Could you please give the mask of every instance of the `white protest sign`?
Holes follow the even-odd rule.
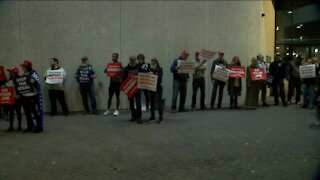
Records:
[[[183,60],[178,60],[178,64],[179,68],[177,71],[179,73],[194,73],[195,71],[195,66],[194,62],[191,62]]]
[[[300,75],[301,78],[312,78],[316,77],[316,69],[315,64],[311,64],[309,65],[304,65],[299,67]]]
[[[140,89],[144,89],[156,92],[157,90],[157,84],[158,76],[151,73],[138,73],[138,88]]]
[[[48,70],[46,76],[46,83],[51,84],[58,84],[63,83],[63,70],[57,69],[59,70]]]
[[[212,75],[212,78],[218,80],[225,82],[228,80],[230,72],[230,70],[225,67],[224,67],[217,65],[216,64],[214,71]]]
[[[216,53],[217,52],[209,51],[211,50],[202,49],[202,51],[200,53],[200,57],[205,60],[209,60],[213,58]]]

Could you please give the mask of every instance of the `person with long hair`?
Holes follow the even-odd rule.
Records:
[[[151,113],[151,117],[149,118],[150,122],[151,120],[155,120],[155,104],[157,103],[158,108],[159,112],[159,120],[156,122],[159,124],[163,122],[163,110],[162,91],[163,93],[162,82],[163,70],[160,66],[159,62],[156,58],[152,58],[151,61],[151,72],[156,75],[158,76],[157,83],[157,87],[156,92],[150,91],[150,97]]]
[[[242,82],[241,78],[229,78],[228,83],[228,93],[230,96],[230,109],[237,109],[238,107],[238,96],[241,96],[242,86]],[[241,66],[241,64],[240,60],[238,56],[234,56],[230,65],[231,66]]]

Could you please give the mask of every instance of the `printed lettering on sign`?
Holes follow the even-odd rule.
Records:
[[[150,73],[139,73],[138,76],[138,88],[140,89],[144,89],[156,92],[157,90],[157,84],[158,76]]]
[[[300,77],[303,78],[312,78],[316,77],[316,69],[315,64],[309,64],[311,65],[307,65],[301,66],[299,67],[300,73]]]
[[[217,65],[216,64],[214,71],[212,75],[212,78],[218,80],[225,82],[229,79],[230,71],[230,70],[224,67]]]
[[[3,105],[10,104],[14,104],[14,87],[1,87],[0,92],[0,104]]]
[[[194,62],[190,62],[183,60],[178,60],[178,65],[180,68],[176,71],[179,73],[194,73],[195,71],[195,66]]]
[[[217,52],[209,51],[211,50],[202,49],[202,51],[200,53],[200,57],[204,60],[209,60],[213,58],[216,53]]]
[[[250,70],[250,74],[251,78],[253,81],[260,80],[266,80],[267,78],[266,73],[264,69],[265,68],[251,68]]]
[[[138,77],[136,76],[131,76],[129,77],[121,84],[120,89],[122,92],[128,96],[128,98],[131,98],[138,90]]]
[[[47,71],[46,79],[46,83],[51,84],[58,84],[63,83],[64,78],[63,75],[63,70],[49,70],[51,71]]]
[[[110,77],[118,77],[122,75],[122,67],[121,63],[109,63],[107,66],[107,76]]]
[[[239,66],[231,66],[230,69],[230,77],[233,78],[245,78],[245,67]]]

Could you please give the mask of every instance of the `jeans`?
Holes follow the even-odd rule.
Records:
[[[211,100],[211,108],[213,108],[215,103],[216,95],[218,87],[219,89],[219,96],[218,103],[217,105],[219,109],[221,106],[223,95],[223,90],[226,83],[221,81],[215,80],[214,79],[213,88]]]
[[[193,87],[192,104],[192,108],[195,108],[196,104],[196,100],[197,94],[198,89],[200,88],[200,95],[201,93],[200,102],[200,107],[203,108],[205,107],[205,102],[204,104],[205,96],[205,78],[201,77],[202,78],[193,79]]]
[[[174,109],[176,109],[176,104],[178,95],[180,92],[180,99],[179,110],[184,110],[185,103],[187,90],[187,80],[183,81],[175,79],[174,78],[173,85],[173,89],[172,104],[171,108]]]
[[[97,110],[95,95],[94,88],[94,84],[87,83],[89,84],[80,84],[80,91],[82,99],[83,104],[85,111],[89,113],[90,111],[88,103],[88,95],[89,95],[91,103],[92,112],[96,112]]]
[[[132,119],[137,120],[137,119],[141,119],[142,115],[141,104],[141,90],[138,90],[135,95],[134,95],[130,98],[128,98],[131,112]]]
[[[40,115],[36,107],[37,105],[38,100],[38,96],[37,95],[35,96],[27,97],[23,96],[21,97],[22,99],[22,103],[26,118],[27,122],[27,129],[31,130],[34,126],[33,119],[31,115],[36,119],[36,128],[41,129],[42,127],[43,129],[41,120]]]
[[[314,89],[314,85],[309,85],[303,84],[303,92],[304,102],[304,106],[310,108],[311,110],[314,106],[314,100],[315,96]]]

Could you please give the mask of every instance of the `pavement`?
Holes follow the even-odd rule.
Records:
[[[177,179],[186,180],[200,179],[237,180],[257,179],[276,180],[301,180],[316,179],[316,175],[320,170],[320,129],[309,126],[316,120],[315,110],[304,109],[291,105],[286,108],[281,106],[275,107],[262,107],[257,110],[231,110],[227,109],[208,111],[198,111],[172,114],[166,111],[164,115],[165,123],[161,124],[153,123],[145,123],[141,125],[129,121],[130,115],[127,110],[120,111],[120,116],[116,117],[110,116],[73,114],[67,116],[45,116],[44,132],[40,134],[15,132],[4,132],[8,127],[8,121],[0,120],[0,180],[30,180],[73,179],[104,179],[111,180],[115,179],[134,180],[148,179],[157,180]],[[150,112],[143,112],[143,120],[148,120]]]

